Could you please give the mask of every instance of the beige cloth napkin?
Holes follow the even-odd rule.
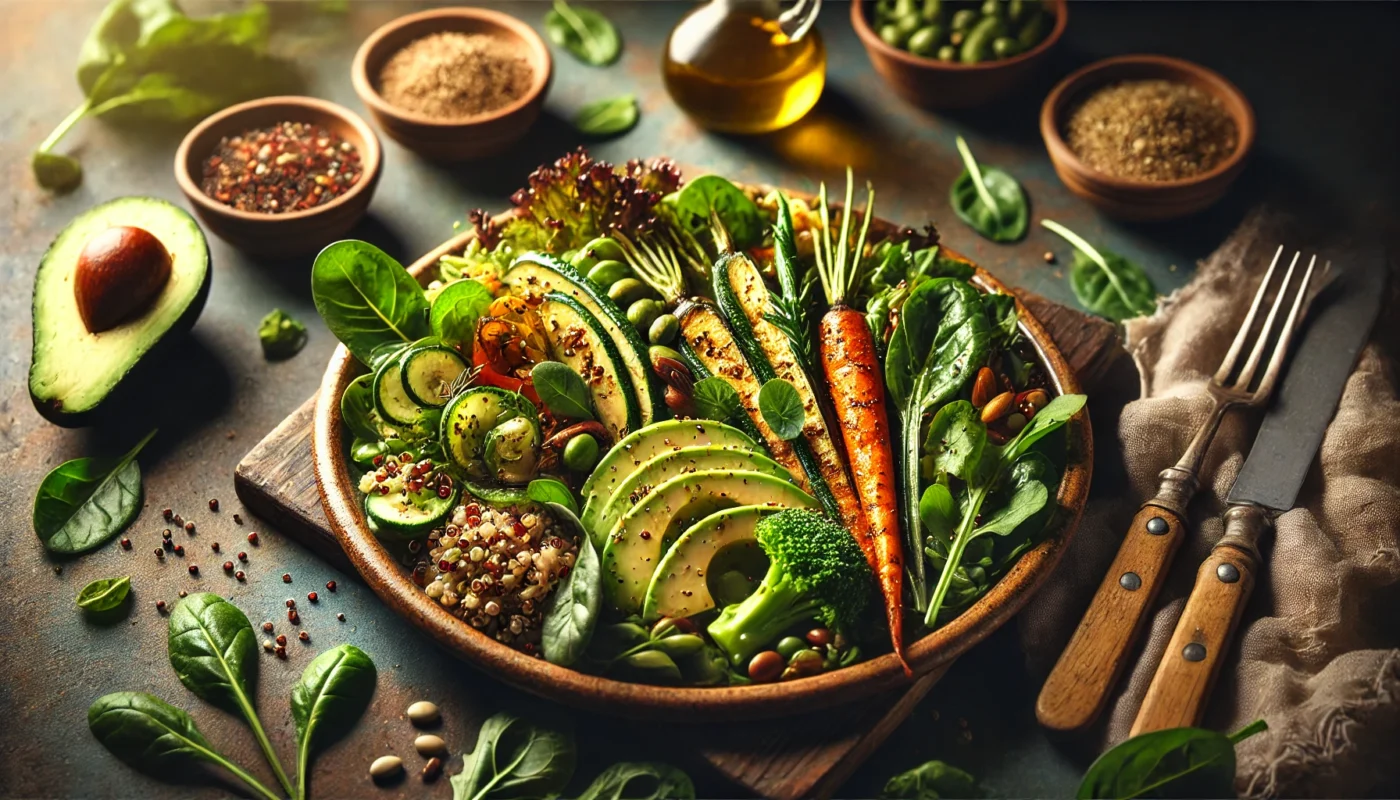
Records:
[[[1231,731],[1262,717],[1270,729],[1240,745],[1236,788],[1245,796],[1351,797],[1400,791],[1400,413],[1395,366],[1400,316],[1395,313],[1396,279],[1392,274],[1381,318],[1351,377],[1295,508],[1279,517],[1276,534],[1264,543],[1264,567],[1213,695],[1204,726]],[[1257,211],[1200,268],[1190,284],[1164,301],[1156,316],[1126,323],[1126,342],[1141,375],[1140,397],[1118,408],[1111,400],[1093,405],[1096,438],[1095,493],[1075,539],[1042,597],[1021,616],[1020,629],[1033,675],[1042,680],[1062,650],[1108,566],[1139,504],[1157,491],[1159,472],[1176,461],[1210,408],[1202,388],[1229,345],[1278,242],[1295,243],[1296,235],[1281,218]],[[1224,500],[1258,428],[1259,412],[1229,414],[1214,441],[1190,515],[1191,535],[1183,545],[1151,619],[1147,639],[1107,708],[1093,745],[1104,748],[1125,738],[1193,583],[1197,567],[1223,533]]]

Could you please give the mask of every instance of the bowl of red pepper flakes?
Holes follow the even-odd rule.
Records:
[[[205,227],[237,248],[256,255],[293,256],[314,252],[342,237],[364,217],[381,174],[381,146],[373,129],[357,114],[336,104],[310,97],[284,96],[264,98],[236,105],[208,117],[187,134],[177,152],[174,165],[177,182]]]

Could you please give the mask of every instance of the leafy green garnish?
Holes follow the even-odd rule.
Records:
[[[449,346],[456,347],[469,354],[473,350],[476,325],[481,316],[485,314],[494,298],[490,290],[476,280],[464,279],[448,284],[433,298],[430,311],[430,327],[433,335]]]
[[[577,503],[572,493],[565,484],[560,481],[550,478],[538,478],[530,481],[525,490],[525,498],[538,503],[558,505],[566,509],[572,514],[577,514]]]
[[[1104,753],[1091,765],[1083,778],[1076,795],[1081,800],[1101,798],[1178,797],[1233,797],[1236,768],[1235,744],[1268,729],[1264,720],[1258,720],[1232,735],[1196,728],[1179,728],[1154,731],[1130,738]]]
[[[353,645],[343,644],[319,655],[308,664],[296,686],[292,690],[290,705],[297,732],[298,748],[298,794],[293,796],[306,799],[311,756],[314,750],[323,748],[348,732],[363,714],[373,696],[377,679],[377,670],[369,656]]]
[[[97,613],[109,611],[119,606],[129,594],[131,581],[129,575],[119,578],[98,579],[89,583],[79,593],[76,602],[78,606],[86,611]]]
[[[756,245],[763,237],[764,222],[758,206],[745,192],[723,177],[716,175],[704,175],[688,183],[679,191],[667,197],[665,203],[673,212],[678,223],[699,240],[705,241],[710,228],[712,211],[717,215],[737,249]]]
[[[554,591],[544,613],[541,644],[545,660],[561,666],[571,666],[583,656],[597,624],[602,602],[602,574],[599,558],[590,538],[571,509],[558,504],[552,504],[550,508],[557,522],[578,539],[578,551],[573,568]]]
[[[67,554],[81,553],[99,546],[125,529],[139,513],[142,496],[141,472],[135,457],[155,435],[154,429],[121,458],[80,458],[63,463],[47,474],[37,491],[33,511],[33,527],[45,548],[51,552]]]
[[[692,399],[700,418],[724,422],[733,418],[741,408],[742,401],[736,389],[726,380],[713,376],[701,380],[695,383],[692,392]]]
[[[454,800],[506,800],[515,798],[556,796],[564,789],[573,773],[577,759],[577,749],[571,733],[557,727],[537,725],[511,713],[499,713],[486,720],[479,733],[476,748],[465,758],[464,771],[450,778]]]
[[[259,338],[265,357],[269,359],[284,359],[292,357],[303,348],[307,340],[307,331],[304,325],[280,309],[274,309],[263,318],[259,326]]]
[[[590,420],[594,418],[591,403],[591,395],[582,378],[572,369],[561,362],[545,361],[535,365],[531,372],[531,378],[536,391],[545,405],[555,416],[569,419]]]
[[[695,787],[687,774],[676,768],[665,764],[653,762],[621,762],[611,766],[596,778],[577,800],[695,800]]]
[[[599,100],[585,105],[578,111],[573,120],[574,127],[583,135],[598,137],[619,134],[631,129],[639,120],[639,108],[635,95],[628,94]]]
[[[617,60],[621,51],[621,41],[616,27],[603,15],[590,9],[572,6],[563,0],[554,0],[553,8],[545,16],[545,31],[553,43],[567,50],[582,62],[595,66],[605,66]]]
[[[971,774],[940,761],[934,760],[889,778],[879,795],[882,800],[940,800],[944,798],[974,798],[982,796],[975,780]]]
[[[1029,210],[1023,189],[1013,177],[999,168],[978,164],[963,138],[959,136],[956,140],[958,150],[965,166],[964,170],[951,186],[950,203],[958,217],[983,236],[996,242],[1015,242],[1024,237],[1028,228]]]
[[[343,240],[330,244],[318,254],[312,267],[311,286],[315,306],[330,330],[361,362],[370,365],[376,363],[373,355],[379,347],[411,343],[429,335],[429,306],[421,287],[397,261],[372,244],[357,240]]]
[[[758,403],[761,415],[776,436],[785,441],[789,441],[801,435],[806,421],[806,412],[799,392],[791,383],[781,378],[773,378],[765,383],[760,389]]]
[[[1089,311],[1114,321],[1153,314],[1156,308],[1156,290],[1151,280],[1142,269],[1118,254],[1099,250],[1069,229],[1051,220],[1042,220],[1042,225],[1069,241],[1077,249],[1069,272],[1071,287],[1080,303]]]

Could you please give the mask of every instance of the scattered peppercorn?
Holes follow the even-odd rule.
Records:
[[[213,552],[218,553],[220,550],[220,544],[216,541],[211,543],[211,548]]]
[[[336,592],[336,581],[332,580],[327,582],[326,587],[327,591]]]
[[[201,188],[211,198],[239,211],[273,214],[305,210],[327,203],[351,189],[360,180],[363,170],[360,154],[355,146],[327,128],[313,123],[287,121],[222,139],[204,164]]]
[[[184,552],[183,546],[179,544],[175,544],[173,547],[174,552],[178,555],[183,556]]]
[[[338,621],[344,622],[345,620],[345,615],[342,613],[337,613],[336,617]]]
[[[164,552],[162,548],[155,548],[154,552],[158,559],[164,559]]]
[[[192,575],[198,575],[199,568],[196,564],[191,564],[188,568],[189,573]]]
[[[241,550],[237,555],[240,561],[247,562],[248,558],[247,553]]]
[[[165,508],[162,513],[164,520],[168,521],[172,521],[173,512],[171,508]]]
[[[283,634],[279,634],[276,638],[276,643],[279,645],[285,645],[287,642],[287,637]]]
[[[310,638],[307,632],[303,630],[299,632],[298,637],[303,642],[309,641]]]
[[[294,608],[296,604],[294,599],[289,598],[285,602],[286,607],[290,608]]]
[[[1056,258],[1054,252],[1046,250],[1043,255],[1043,258],[1046,263],[1051,264],[1055,263]]]
[[[122,547],[124,549],[130,550],[132,546],[129,538],[123,538],[119,541]]]
[[[157,610],[163,612],[166,607],[166,602],[163,600],[158,600],[156,603]]]
[[[318,601],[318,594],[314,591],[310,591],[307,596],[309,601],[314,603]]]
[[[291,583],[292,579],[290,573],[283,573],[282,579],[284,583]]]
[[[183,518],[178,514],[173,515],[173,523],[177,526],[183,526],[184,522]]]
[[[251,532],[248,536],[248,541],[252,544],[256,546],[258,543],[258,532]]]
[[[223,565],[224,571],[228,572],[232,572],[234,568],[234,565],[232,561],[226,561]]]
[[[240,581],[244,581],[246,577],[244,571],[238,570],[235,574],[236,579]]]
[[[294,624],[298,624],[300,620],[299,614],[296,609],[289,609],[288,614],[288,619],[290,623]]]
[[[219,509],[219,501],[216,499],[209,499],[209,507],[210,511],[217,512]]]
[[[183,589],[178,592],[179,597],[183,598],[187,596],[187,592]]]
[[[275,652],[278,657],[285,660],[287,657],[287,652],[285,646],[280,645],[275,648]]]
[[[232,517],[234,524],[241,525],[243,521],[240,514],[234,513]]]
[[[162,533],[162,537],[166,540],[170,540],[172,536],[172,533],[170,529],[165,529]]]
[[[192,534],[195,532],[195,524],[192,522],[186,522],[183,527],[187,533]]]
[[[274,624],[270,621],[265,621],[262,625],[263,630],[266,632],[271,632],[274,628]]]

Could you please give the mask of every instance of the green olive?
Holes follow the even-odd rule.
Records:
[[[978,12],[972,9],[961,9],[954,14],[951,20],[951,26],[953,31],[960,32],[964,32],[970,29],[978,21]]]
[[[606,288],[618,281],[632,276],[631,270],[625,263],[609,259],[596,262],[587,272],[588,279],[597,286]]]
[[[654,345],[649,348],[648,354],[650,362],[655,365],[659,359],[665,358],[676,361],[681,363],[685,363],[683,356],[677,351],[669,346],[659,345]]]
[[[916,0],[895,0],[894,7],[891,16],[898,18],[915,14],[919,11],[916,5]]]
[[[583,433],[575,436],[569,440],[564,449],[563,456],[563,462],[568,469],[577,472],[585,472],[591,470],[598,460],[600,448],[595,438],[591,434]]]
[[[879,0],[875,5],[875,14],[877,21],[881,21],[882,19],[893,15],[895,4],[894,0]]]
[[[1040,10],[1033,10],[1028,18],[1017,33],[1017,40],[1020,47],[1023,51],[1033,48],[1043,40],[1049,31],[1052,21],[1050,15]]]
[[[789,666],[799,675],[814,675],[824,670],[824,660],[819,652],[812,649],[804,649],[795,653],[789,661]]]
[[[1013,23],[1020,23],[1026,16],[1030,9],[1024,0],[1009,0],[1007,7],[1007,17]]]
[[[954,62],[957,58],[957,47],[951,45],[945,45],[939,48],[936,56],[938,60],[946,62]]]
[[[1000,18],[1006,15],[1009,9],[1004,0],[984,0],[980,8],[980,12],[983,17],[995,17]]]
[[[936,52],[943,33],[941,26],[935,25],[928,25],[917,30],[910,38],[908,42],[908,49],[912,54],[925,57],[932,57]]]
[[[620,261],[625,259],[625,253],[622,247],[616,240],[606,236],[602,236],[591,240],[580,250],[598,260],[616,260]]]
[[[634,278],[629,277],[618,280],[611,284],[608,289],[608,296],[621,306],[628,306],[645,296],[648,290],[645,284]]]
[[[665,309],[660,301],[650,298],[642,298],[630,304],[626,312],[628,320],[640,331],[648,331],[653,323]]]
[[[942,0],[925,0],[919,14],[926,23],[933,23],[939,21],[942,16]]]
[[[894,24],[899,31],[904,42],[903,46],[907,46],[908,41],[911,35],[924,24],[917,13],[897,18]]]
[[[982,17],[968,34],[961,45],[959,56],[962,63],[970,64],[983,62],[992,56],[992,42],[1004,33],[1005,28],[1001,20],[995,17]]]
[[[807,642],[799,637],[792,636],[788,636],[783,638],[777,643],[776,648],[777,652],[786,660],[791,659],[795,654],[807,648]]]
[[[879,37],[887,44],[896,48],[902,48],[907,39],[907,35],[894,23],[889,23],[882,26],[879,30]]]
[[[1011,37],[1003,36],[994,40],[992,44],[992,51],[995,57],[999,59],[1009,58],[1020,53],[1020,47],[1017,41]]]
[[[678,318],[674,314],[662,313],[652,323],[648,332],[648,338],[651,343],[657,345],[668,345],[675,340],[680,327]]]
[[[560,256],[560,259],[566,262],[572,263],[573,259],[578,255],[580,251],[575,249],[565,250]]]

